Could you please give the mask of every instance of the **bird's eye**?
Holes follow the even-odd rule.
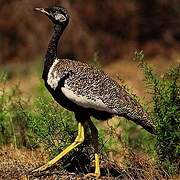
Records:
[[[62,22],[66,21],[66,17],[62,14],[57,14],[56,16],[55,14],[55,19],[58,21]]]

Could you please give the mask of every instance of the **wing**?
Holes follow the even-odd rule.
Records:
[[[47,83],[55,90],[59,86],[59,82],[63,80],[63,84],[60,83],[60,87],[62,92],[68,99],[76,104],[85,108],[88,108],[106,112],[113,114],[120,115],[132,120],[136,123],[140,125],[153,134],[156,131],[147,113],[143,109],[141,105],[136,101],[136,99],[126,92],[118,83],[108,76],[101,70],[81,62],[68,60],[63,60],[57,60],[51,68],[48,74],[48,78]]]
[[[76,104],[86,108],[92,108],[96,110],[104,111],[115,114],[122,115],[126,114],[133,117],[138,116],[143,113],[139,113],[142,109],[138,102],[135,100],[115,81],[110,77],[106,75],[103,71],[90,65],[76,61],[68,60],[65,59],[61,60],[57,59],[49,70],[47,83],[55,90],[58,86],[59,82],[65,77],[64,84],[60,86],[62,92],[68,99],[72,101]]]
[[[120,104],[121,100],[116,99],[117,93],[120,89],[120,87],[114,80],[109,77],[101,70],[89,65],[75,61],[72,62],[72,64],[68,65],[68,69],[70,73],[68,77],[64,82],[64,86],[61,87],[61,90],[64,95],[70,100],[76,104],[85,108],[95,109],[96,110],[108,112],[114,114],[118,114],[118,110],[115,110],[115,103],[118,101]]]
[[[90,98],[84,95],[77,94],[76,91],[73,91],[72,88],[67,85],[65,85],[65,86],[61,88],[62,93],[70,100],[76,104],[82,107],[90,109],[94,109],[96,110],[108,112],[113,114],[117,114],[117,112],[113,109],[108,108],[108,106],[98,97],[96,97],[94,96]]]
[[[64,82],[62,86],[61,84],[61,90],[64,95],[70,100],[76,104],[85,108],[90,108],[101,111],[105,111],[111,113],[117,113],[113,108],[109,108],[107,104],[103,102],[102,97],[105,97],[104,93],[105,89],[108,89],[106,85],[105,84],[104,78],[105,76],[104,72],[90,65],[76,61],[69,60],[65,59],[56,59],[49,71],[47,80],[47,84],[54,90],[58,87],[60,80],[61,82],[64,78]],[[107,93],[106,97],[109,94]]]
[[[71,70],[72,72],[64,82],[64,86],[61,89],[63,93],[68,99],[72,101],[76,104],[81,106],[85,108],[91,108],[96,110],[108,112],[114,114],[125,116],[131,118],[139,119],[144,113],[143,109],[139,103],[129,94],[115,81],[110,77],[105,74],[102,70],[89,66],[78,66],[75,64],[76,69]]]

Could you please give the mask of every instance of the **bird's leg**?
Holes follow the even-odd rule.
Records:
[[[73,149],[77,146],[81,144],[84,140],[84,126],[83,124],[79,122],[78,125],[78,134],[74,142],[70,145],[58,155],[53,159],[49,161],[49,162],[42,166],[32,171],[35,172],[39,171],[43,171],[45,170],[53,165],[64,156]]]
[[[88,121],[88,122],[91,132],[92,139],[92,143],[94,148],[95,156],[95,173],[90,173],[85,176],[95,176],[96,178],[100,177],[100,171],[99,158],[98,145],[99,147],[98,138],[98,131],[97,129],[91,120]]]

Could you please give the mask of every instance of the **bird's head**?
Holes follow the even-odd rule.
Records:
[[[60,6],[50,6],[52,7],[44,8],[36,8],[33,10],[38,11],[44,14],[49,17],[49,18],[54,24],[67,25],[69,21],[69,15],[68,11],[64,8]]]

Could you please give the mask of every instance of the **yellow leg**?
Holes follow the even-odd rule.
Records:
[[[39,171],[43,171],[45,170],[53,165],[58,161],[69,152],[84,141],[84,127],[79,121],[78,126],[78,134],[74,142],[70,145],[58,155],[53,159],[49,161],[49,162],[42,166],[32,171],[35,172]]]
[[[100,177],[100,169],[99,160],[99,156],[96,152],[95,154],[95,173],[96,177]]]
[[[95,172],[93,173],[89,173],[84,176],[87,177],[92,177],[99,178],[100,176],[100,169],[99,160],[99,156],[96,152],[95,155]]]
[[[100,165],[99,161],[98,148],[98,133],[97,129],[91,120],[89,120],[88,123],[91,130],[92,142],[94,147],[95,155],[95,172],[93,173],[89,173],[85,176],[87,177],[92,176],[98,178],[100,177]]]

